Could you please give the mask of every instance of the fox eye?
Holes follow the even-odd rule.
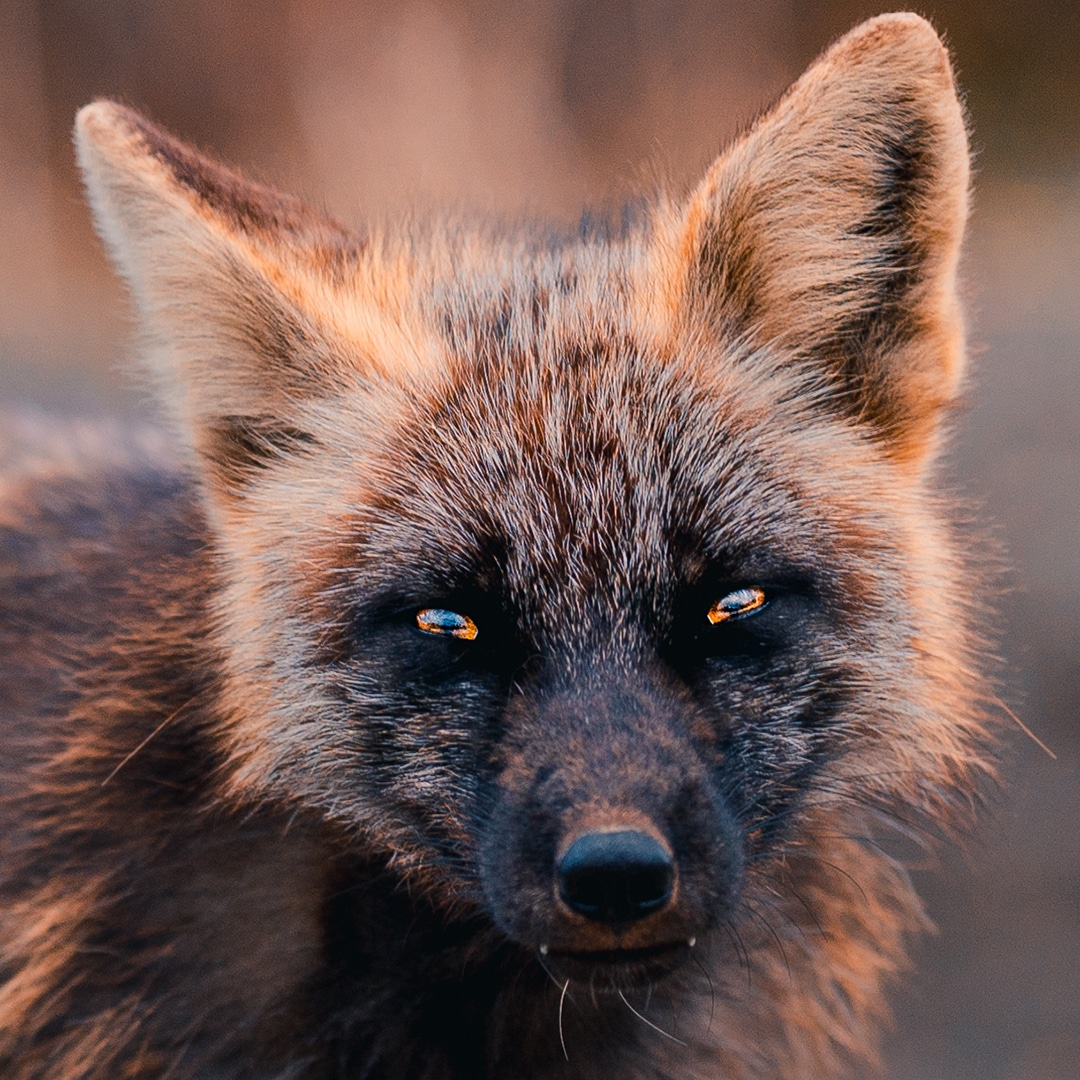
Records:
[[[426,608],[419,611],[416,616],[416,623],[419,629],[430,634],[448,636],[471,641],[477,637],[478,631],[476,623],[469,617],[449,610],[437,608]]]
[[[748,615],[762,608],[767,602],[765,591],[756,585],[733,590],[714,603],[708,610],[707,617],[710,623],[715,625]]]

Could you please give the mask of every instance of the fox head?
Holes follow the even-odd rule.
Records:
[[[733,927],[752,950],[755,915],[780,910],[780,933],[813,920],[839,986],[856,1001],[861,978],[889,963],[880,941],[913,923],[901,872],[883,863],[852,882],[844,868],[877,816],[945,821],[965,798],[979,730],[959,558],[929,483],[945,417],[957,394],[965,356],[955,274],[968,201],[967,137],[946,51],[919,17],[874,18],[839,41],[710,168],[689,196],[657,196],[641,223],[619,235],[494,234],[456,221],[357,233],[200,155],[126,107],[99,101],[79,113],[76,142],[99,229],[133,294],[159,396],[188,448],[209,523],[218,578],[213,641],[226,677],[218,715],[229,799],[302,807],[337,823],[444,911],[484,918],[504,938],[571,976],[617,987],[677,962],[708,936]],[[835,926],[828,895],[855,892]]]

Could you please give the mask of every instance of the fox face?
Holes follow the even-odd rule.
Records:
[[[965,355],[955,276],[969,193],[966,133],[945,50],[923,20],[900,14],[870,21],[841,40],[683,196],[657,194],[638,224],[610,232],[495,234],[460,221],[358,234],[201,156],[125,107],[98,102],[80,113],[76,142],[100,229],[134,296],[162,402],[183,439],[211,534],[219,798],[234,806],[294,808],[329,822],[449,921],[482,926],[485,944],[541,964],[563,988],[581,980],[598,993],[631,991],[707,952],[713,991],[805,1039],[809,999],[834,1043],[880,1009],[879,981],[897,965],[903,936],[922,919],[903,870],[873,846],[878,826],[946,828],[970,795],[982,734],[964,570],[932,479],[943,419],[957,395]]]
[[[900,584],[868,573],[859,531],[827,502],[835,473],[824,483],[783,473],[783,461],[808,457],[782,434],[793,418],[742,409],[757,396],[750,387],[702,385],[682,371],[657,378],[655,354],[597,349],[574,358],[587,390],[561,394],[569,350],[555,347],[552,361],[532,355],[492,380],[466,368],[459,390],[410,424],[405,441],[388,452],[400,474],[380,489],[378,509],[358,508],[348,528],[355,550],[326,589],[349,614],[329,670],[357,759],[379,762],[380,806],[427,840],[423,848],[397,840],[394,855],[414,854],[419,868],[449,862],[440,892],[473,898],[508,936],[558,961],[561,955],[630,967],[640,956],[665,960],[735,915],[754,865],[786,850],[805,800],[840,749],[857,753],[858,687],[876,677],[867,666],[907,623]],[[858,471],[872,472],[872,448],[843,490],[858,488]],[[875,561],[896,541],[884,532]],[[869,530],[875,510],[860,511]]]

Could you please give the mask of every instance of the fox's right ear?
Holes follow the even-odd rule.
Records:
[[[246,179],[172,137],[130,108],[102,100],[82,108],[76,121],[75,144],[97,226],[136,300],[148,361],[166,405],[178,419],[219,490],[234,494],[273,459],[311,442],[301,419],[305,403],[353,391],[416,366],[427,348],[405,318],[389,316],[395,275],[372,258],[363,240],[292,197]]]

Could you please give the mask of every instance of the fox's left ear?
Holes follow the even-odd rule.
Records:
[[[773,352],[785,362],[807,364],[827,381],[833,406],[869,431],[894,459],[917,466],[932,452],[941,412],[956,397],[964,363],[963,327],[956,282],[958,256],[968,210],[969,158],[965,124],[947,53],[930,25],[914,14],[894,14],[872,19],[849,33],[818,59],[777,105],[715,163],[691,199],[681,225],[678,243],[683,302],[692,319],[706,318],[726,340]]]

